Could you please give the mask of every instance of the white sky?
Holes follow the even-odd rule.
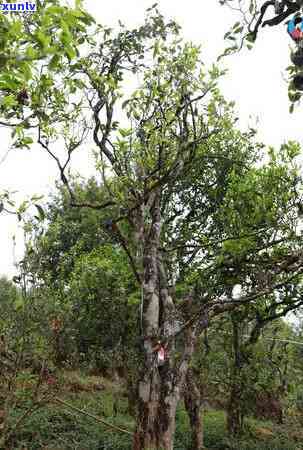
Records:
[[[263,29],[255,46],[251,51],[244,50],[239,54],[225,59],[224,63],[229,69],[229,73],[221,84],[222,91],[228,99],[235,100],[241,125],[245,126],[249,123],[255,126],[255,119],[249,119],[258,117],[259,136],[265,144],[278,145],[289,139],[297,140],[302,144],[302,109],[291,115],[288,112],[287,85],[285,81],[285,69],[289,64],[290,40],[283,25],[278,27]],[[202,46],[202,54],[207,65],[212,64],[224,48],[223,35],[238,18],[226,8],[220,7],[217,0],[178,0],[158,0],[159,10],[168,18],[174,18],[182,26],[184,38]],[[48,193],[58,175],[55,164],[38,147],[29,151],[25,150],[10,151],[5,161],[0,164],[0,189],[4,188],[19,191],[18,198],[22,199],[36,193]],[[100,23],[111,26],[116,26],[119,19],[127,25],[132,26],[138,25],[142,22],[145,10],[155,2],[147,0],[112,0],[108,2],[100,0],[84,0],[85,7]],[[13,256],[13,235],[17,235],[17,246],[16,255],[17,261],[22,255],[22,235],[15,217],[0,215],[0,273],[10,276],[15,272]],[[9,148],[9,133],[0,127],[1,140],[0,163]],[[83,164],[79,158],[79,169],[84,175],[89,173],[88,163]]]

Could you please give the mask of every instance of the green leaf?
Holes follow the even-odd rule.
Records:
[[[156,41],[155,46],[154,44],[153,57],[154,59],[160,52],[160,45],[159,41]]]
[[[51,15],[62,15],[60,14],[64,13],[65,9],[64,7],[56,6],[51,6],[45,9],[45,13],[49,13]]]
[[[59,38],[63,45],[69,46],[72,41],[73,38],[71,33],[67,31],[63,31],[60,35]]]
[[[24,301],[22,297],[19,297],[14,303],[15,309],[18,310],[22,309],[24,306]]]
[[[9,95],[8,95],[3,98],[2,97],[1,104],[5,107],[9,107],[9,108],[14,106],[18,104],[17,100],[16,99],[15,95],[11,94]]]
[[[28,206],[28,202],[26,201],[24,201],[24,203],[23,201],[19,207],[18,212],[21,214],[23,214],[26,210]]]
[[[55,69],[59,67],[60,59],[60,58],[59,54],[55,54],[52,58],[49,65],[50,69],[54,70]]]
[[[126,109],[125,108],[129,103],[131,100],[132,99],[129,99],[125,100],[122,104],[122,109]]]
[[[16,91],[20,86],[20,82],[17,78],[12,76],[13,75],[6,74],[2,74],[4,75],[0,76],[0,89],[8,89],[14,91]]]
[[[77,56],[77,54],[74,48],[70,46],[67,46],[65,49],[65,51],[69,60],[71,61],[73,59]]]
[[[122,137],[127,137],[131,135],[132,134],[132,130],[130,129],[119,129],[119,133],[120,133]]]
[[[241,25],[240,22],[236,22],[233,26],[232,29],[235,30],[236,29]]]
[[[39,215],[40,220],[43,221],[45,218],[45,213],[42,207],[40,206],[42,205],[36,204],[35,205],[36,209],[37,208]]]
[[[234,31],[235,34],[238,34],[242,32],[244,28],[245,27],[241,26],[236,29]]]
[[[30,59],[36,59],[38,57],[38,53],[30,44],[26,49],[26,53],[25,51],[26,57],[28,57]]]
[[[247,34],[245,38],[248,42],[253,43],[255,42],[256,38],[254,34],[252,33],[248,33],[250,34]]]
[[[32,72],[30,64],[27,62],[23,62],[21,66],[20,64],[20,70],[24,76],[24,78],[27,82],[28,81],[32,78]]]
[[[33,139],[31,137],[27,136],[22,139],[22,143],[26,146],[28,146],[33,143]]]
[[[31,197],[31,201],[36,201],[40,200],[44,198],[44,195],[34,195]]]
[[[37,41],[44,50],[45,50],[48,45],[49,45],[50,41],[50,37],[46,35],[39,30],[35,35]]]

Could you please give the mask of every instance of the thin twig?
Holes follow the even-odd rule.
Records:
[[[106,426],[122,433],[124,433],[132,436],[134,434],[133,433],[129,431],[109,423],[98,417],[92,414],[82,410],[60,399],[56,397],[54,401],[65,406],[70,409],[87,416]]]

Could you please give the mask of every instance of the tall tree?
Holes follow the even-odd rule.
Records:
[[[172,449],[175,425],[175,415],[180,393],[198,337],[215,316],[283,288],[289,281],[300,277],[302,270],[302,254],[291,247],[292,242],[299,239],[294,230],[297,218],[294,189],[300,181],[290,163],[299,149],[292,144],[281,150],[281,160],[273,153],[271,164],[259,171],[251,166],[258,160],[258,148],[251,134],[237,132],[231,104],[224,101],[216,86],[221,71],[213,66],[208,73],[201,61],[198,47],[181,41],[178,26],[173,22],[167,22],[154,6],[148,12],[145,23],[137,29],[128,30],[123,27],[116,33],[107,28],[98,27],[95,38],[87,38],[82,51],[52,62],[53,72],[43,70],[37,78],[28,120],[20,122],[22,137],[15,144],[25,146],[24,135],[28,136],[28,123],[37,133],[37,141],[57,164],[61,180],[69,196],[73,207],[112,211],[107,220],[99,226],[107,230],[115,244],[124,250],[141,292],[141,356],[138,389],[138,411],[133,449]],[[86,201],[74,188],[68,170],[74,152],[84,144],[89,136],[94,140],[98,169],[101,173],[105,198]],[[235,272],[239,258],[245,261],[248,248],[251,252],[247,262],[256,273],[261,260],[273,275],[265,282],[247,280],[242,298],[236,300],[226,297],[226,284],[218,277],[221,268]],[[160,369],[155,362],[155,344],[157,340],[166,345],[169,355]],[[248,194],[251,217],[243,224],[240,219],[246,210],[242,193]],[[125,87],[136,81],[137,89],[130,95],[125,95]],[[268,257],[261,257],[261,250],[274,247],[278,250]],[[5,114],[15,114],[13,105],[6,105]],[[259,234],[265,236],[262,249],[257,246]],[[290,244],[279,249],[279,236]],[[58,144],[64,148],[64,159],[59,159]],[[67,33],[67,46],[73,41],[73,36]],[[280,200],[280,187],[286,200],[285,204]],[[281,219],[287,209],[287,221]]]

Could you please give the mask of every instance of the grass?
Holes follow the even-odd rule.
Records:
[[[131,436],[125,434],[114,432],[92,419],[56,403],[49,403],[27,418],[14,437],[8,450],[131,450]],[[207,411],[203,417],[205,447],[210,450],[302,450],[303,435],[295,424],[288,423],[281,427],[271,423],[252,420],[248,420],[248,431],[244,437],[238,440],[229,439],[225,429],[225,414],[221,411]],[[127,413],[127,402],[123,395],[123,388],[103,379],[96,377],[89,377],[77,372],[61,374],[56,395],[75,407],[89,412],[123,428],[132,431],[134,427],[134,421]],[[187,450],[190,442],[190,433],[187,415],[181,405],[177,413],[176,423],[175,450]],[[13,410],[10,419],[12,424],[17,421],[23,410]],[[113,401],[118,398],[118,414],[113,417]]]

